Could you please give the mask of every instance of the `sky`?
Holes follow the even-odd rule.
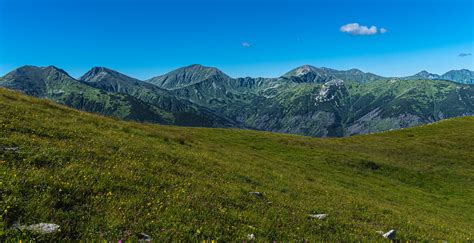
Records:
[[[298,66],[306,64],[345,70],[355,68],[385,76],[407,76],[423,70],[441,74],[453,69],[474,69],[474,0],[248,0],[165,0],[94,0],[0,0],[0,76],[25,64],[40,66],[54,65],[67,71],[74,77],[78,77],[94,66],[104,66],[141,79],[147,79],[186,65],[197,64],[216,67],[233,77],[277,77]]]

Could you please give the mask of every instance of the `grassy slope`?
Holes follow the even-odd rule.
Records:
[[[474,215],[474,117],[447,120],[432,125],[373,135],[334,139],[319,139],[288,135],[230,129],[189,128],[131,123],[84,113],[57,105],[49,101],[31,98],[0,88],[0,208],[3,219],[0,239],[7,237],[36,237],[5,229],[14,221],[19,219],[21,224],[52,222],[61,225],[61,232],[47,237],[124,239],[136,237],[137,233],[144,232],[156,239],[245,239],[247,234],[254,233],[259,240],[282,239],[381,239],[375,231],[396,228],[401,239],[473,239]],[[324,221],[308,218],[308,213],[328,213],[329,217]],[[264,200],[248,194],[252,191],[264,192]],[[19,147],[19,151],[5,151],[9,147]]]

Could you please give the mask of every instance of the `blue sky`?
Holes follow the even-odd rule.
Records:
[[[164,73],[178,67],[196,63],[217,67],[232,76],[253,76],[276,77],[297,66],[305,64],[342,69],[356,68],[387,76],[399,76],[408,75],[424,70],[436,73],[443,73],[451,69],[474,68],[474,0],[365,0],[361,1],[353,0],[275,0],[203,0],[199,1],[103,0],[0,0],[0,75],[4,74],[19,66],[27,64],[42,66],[55,65],[78,77],[93,66],[105,66],[135,77],[144,79]]]

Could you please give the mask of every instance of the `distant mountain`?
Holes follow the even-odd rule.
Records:
[[[86,111],[108,115],[126,119],[155,122],[166,123],[166,119],[151,107],[129,96],[109,93],[102,90],[91,87],[76,80],[70,76],[64,71],[53,66],[45,67],[23,66],[9,73],[0,79],[0,86],[24,92],[26,94],[42,98],[47,98],[74,108]],[[145,117],[139,114],[147,114]]]
[[[178,98],[168,91],[150,83],[144,82],[130,77],[113,70],[103,67],[94,67],[79,79],[87,84],[96,88],[110,92],[123,94],[131,96],[141,101],[159,108],[167,112],[171,112],[173,116],[172,124],[184,125],[220,127],[224,126],[237,127],[241,126],[233,121],[222,117],[207,108],[195,104],[187,100]]]
[[[464,84],[474,84],[474,72],[466,69],[463,69],[459,70],[452,70],[442,75],[434,74],[430,73],[426,71],[423,71],[411,76],[405,77],[402,79],[422,79],[439,80],[437,79],[451,81]]]
[[[317,68],[313,66],[308,65],[304,65],[290,71],[282,76],[282,78],[291,80],[298,83],[323,83],[329,81],[333,79],[339,79],[347,81],[357,82],[361,83],[365,83],[377,80],[386,79],[386,78],[370,73],[366,73],[361,71],[357,69],[352,69],[345,71],[336,70],[328,68]]]
[[[446,73],[441,76],[442,79],[450,80],[455,82],[467,84],[474,84],[474,71],[471,71],[466,69],[463,69],[459,70],[453,70]]]
[[[403,78],[406,79],[431,79],[431,80],[435,79],[439,79],[442,77],[439,75],[430,73],[426,71],[422,71],[418,73],[417,73],[414,75],[407,77]]]
[[[139,81],[104,68],[95,68],[85,75],[82,82],[75,79],[62,70],[52,66],[44,67],[24,66],[9,73],[0,79],[0,86],[21,91],[26,94],[42,98],[47,98],[77,109],[112,116],[124,119],[165,124],[172,124],[192,126],[208,126],[212,127],[237,126],[236,124],[218,116],[204,108],[200,108],[187,101],[180,101],[154,85]],[[162,102],[151,102],[140,95],[139,84],[150,88],[149,96],[157,99],[163,95]]]
[[[355,69],[343,71],[306,65],[292,70],[279,78],[232,78],[216,68],[197,65],[191,65],[145,81],[136,79],[104,67],[94,67],[78,80],[71,77],[64,71],[54,67],[41,68],[28,66],[17,69],[0,79],[0,86],[18,90],[30,95],[49,99],[79,109],[131,120],[190,126],[219,127],[236,127],[322,137],[332,137],[371,133],[429,123],[451,117],[474,115],[474,86],[447,81],[442,79],[469,79],[470,71],[453,71],[441,76],[424,72],[406,78],[387,78]]]
[[[166,86],[176,96],[209,108],[230,119],[241,122],[248,128],[271,131],[316,136],[342,136],[375,132],[412,126],[431,122],[450,117],[474,114],[474,106],[472,102],[473,90],[470,86],[463,87],[444,81],[430,81],[421,77],[405,81],[381,77],[355,69],[342,71],[305,65],[291,71],[276,79],[234,79],[213,68],[200,68],[203,73],[193,72],[194,77],[206,77],[195,80],[185,80],[189,84],[184,86],[178,81],[176,86]],[[173,71],[171,77],[185,77],[187,72],[186,68]],[[220,78],[211,75],[205,76],[209,69],[218,74]],[[169,80],[165,75],[159,77]],[[434,96],[431,92],[438,93]]]
[[[205,80],[217,80],[215,81],[225,80],[231,78],[219,70],[215,68],[207,67],[201,65],[195,64],[175,70],[164,75],[153,78],[146,81],[156,85],[163,88],[172,89],[181,88],[186,86],[195,84]]]

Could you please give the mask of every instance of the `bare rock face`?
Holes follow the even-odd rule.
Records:
[[[151,236],[148,235],[144,233],[140,233],[139,236],[139,242],[151,242],[152,240]]]
[[[60,226],[56,224],[50,223],[40,223],[36,224],[30,225],[25,228],[26,230],[41,234],[49,234],[57,232],[59,230]]]
[[[344,81],[338,79],[334,79],[323,84],[319,92],[319,94],[315,97],[317,103],[325,102],[330,101],[335,99],[337,90],[342,86],[344,85]]]
[[[264,195],[260,192],[250,192],[249,194],[253,195],[259,198],[262,198],[263,196]]]
[[[326,218],[327,218],[328,215],[326,214],[310,214],[308,215],[312,218],[314,218],[322,220]]]
[[[396,238],[396,231],[393,229],[387,232],[382,235],[383,237],[388,239],[393,240]]]

